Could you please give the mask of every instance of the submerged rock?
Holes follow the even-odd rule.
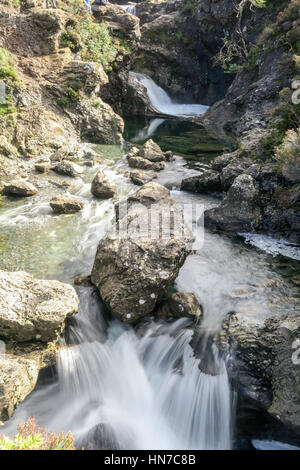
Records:
[[[27,181],[20,178],[11,181],[7,184],[4,187],[2,191],[3,194],[13,196],[27,197],[32,196],[38,193],[38,191],[36,187],[31,183]]]
[[[63,195],[59,195],[53,197],[50,202],[50,205],[54,213],[59,214],[70,214],[75,213],[79,211],[84,207],[84,203],[77,198],[70,196]]]
[[[94,196],[98,198],[105,199],[107,199],[113,197],[115,193],[115,186],[112,185],[106,178],[103,172],[102,171],[98,171],[98,172],[94,178],[91,185],[91,191]]]
[[[77,312],[79,300],[73,286],[53,280],[38,280],[26,272],[14,272],[0,271],[0,336],[12,340],[19,342],[34,340],[38,340],[44,342],[55,340],[64,328],[66,318]]]
[[[259,200],[260,195],[258,186],[255,180],[249,175],[244,174],[237,177],[219,207],[205,211],[205,226],[214,231],[224,231],[228,233],[232,233],[244,231],[252,231],[258,228],[261,222],[262,217],[260,209]]]
[[[162,317],[178,319],[183,317],[196,318],[200,317],[202,312],[198,301],[195,295],[192,293],[178,292],[180,293],[175,293],[168,299],[161,304],[158,309],[156,313],[157,316]]]
[[[182,209],[171,197],[168,189],[154,182],[146,184],[136,193],[116,206],[116,222],[113,228],[99,243],[92,273],[92,281],[98,288],[101,296],[114,316],[125,322],[131,323],[153,311],[156,305],[177,277],[179,271],[191,249],[193,240],[192,234],[184,224]],[[162,217],[171,217],[172,223],[161,224]]]
[[[134,170],[130,172],[130,177],[133,183],[141,186],[151,181],[156,178],[157,178],[157,174],[154,171]]]

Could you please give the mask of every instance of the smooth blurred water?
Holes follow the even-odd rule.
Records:
[[[146,87],[148,96],[151,103],[154,108],[161,113],[166,115],[182,117],[194,116],[204,114],[209,107],[199,104],[178,104],[174,103],[167,93],[160,87],[149,77],[140,73],[130,72],[140,83]]]

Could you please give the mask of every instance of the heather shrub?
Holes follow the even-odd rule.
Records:
[[[58,434],[49,432],[45,429],[43,429],[35,423],[34,417],[30,417],[25,423],[19,423],[17,434],[11,438],[0,434],[0,450],[75,450],[74,443],[74,438],[70,432],[65,435],[63,431]]]

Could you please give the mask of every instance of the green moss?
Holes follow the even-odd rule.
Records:
[[[8,82],[12,83],[16,83],[18,80],[18,75],[15,69],[15,62],[12,55],[11,55],[9,51],[1,47],[0,48],[0,79],[2,79]]]

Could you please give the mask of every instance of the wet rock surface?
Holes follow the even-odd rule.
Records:
[[[38,340],[44,342],[55,340],[64,328],[65,320],[70,316],[77,312],[79,302],[75,291],[72,286],[56,281],[37,280],[30,275],[24,272],[14,272],[0,271],[0,336],[20,342],[34,340]]]
[[[4,187],[2,190],[2,194],[12,196],[24,197],[28,197],[36,195],[38,192],[37,188],[34,185],[28,181],[21,179],[22,178],[17,178],[4,185]]]
[[[222,231],[230,233],[253,231],[260,227],[262,217],[259,202],[259,191],[258,186],[253,178],[249,175],[241,175],[235,179],[230,189],[219,207],[211,209],[205,212],[205,226],[210,229],[216,231]]]
[[[181,185],[181,190],[189,191],[199,193],[203,193],[220,192],[222,189],[220,178],[220,174],[218,172],[211,170],[207,170],[198,176],[195,176],[183,179]]]
[[[157,174],[154,171],[134,170],[130,172],[130,177],[133,183],[137,185],[141,186],[157,178]]]
[[[98,171],[98,172],[94,178],[91,185],[91,191],[94,196],[101,199],[108,199],[114,196],[115,192],[115,186],[110,183],[107,179],[102,171]]]
[[[300,314],[290,314],[264,319],[260,310],[248,308],[230,315],[224,322],[223,327],[217,338],[217,343],[225,350],[231,349],[234,358],[229,365],[229,372],[241,395],[260,408],[268,411],[287,425],[296,431],[300,432],[300,400],[299,396],[300,384],[300,366],[297,353],[297,347],[300,331]]]
[[[8,420],[13,414],[16,406],[25,399],[34,388],[38,379],[39,368],[35,360],[9,355],[4,356],[0,354],[0,422]]]
[[[116,206],[117,220],[115,229],[119,230],[121,225],[127,236],[119,237],[118,232],[107,234],[99,243],[92,273],[92,281],[98,288],[101,296],[113,315],[125,322],[131,323],[153,311],[157,302],[161,300],[163,295],[178,275],[179,270],[190,251],[193,238],[187,227],[183,226],[181,209],[170,196],[170,192],[166,188],[156,183],[152,182],[146,184],[139,191],[128,198],[126,202],[126,212],[122,215],[122,203]],[[150,214],[150,210],[153,217],[157,217],[164,211],[174,213],[174,226],[169,234],[165,232],[165,237],[149,238],[149,228],[146,222]]]
[[[60,195],[52,198],[50,202],[50,205],[52,209],[55,214],[72,214],[77,212],[83,209],[84,205],[84,203],[78,199],[78,198],[66,195]]]
[[[160,148],[154,141],[150,139],[139,149],[137,147],[133,147],[130,151],[127,156],[128,163],[131,168],[136,168],[141,170],[162,171],[165,167],[166,157]]]
[[[197,299],[193,293],[178,292],[173,294],[170,298],[163,302],[158,308],[155,314],[159,317],[178,319],[184,317],[192,318],[197,319],[201,316],[202,312],[201,308]]]

